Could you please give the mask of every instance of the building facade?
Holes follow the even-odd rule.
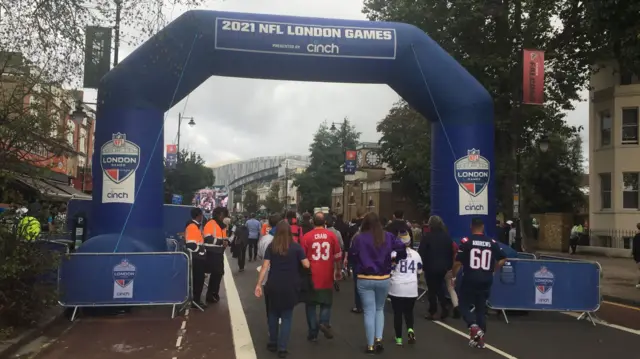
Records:
[[[591,88],[589,102],[589,182],[590,186],[589,207],[589,228],[596,231],[633,231],[640,220],[640,196],[639,191],[640,169],[640,135],[639,131],[640,117],[640,77],[621,71],[616,62],[607,62],[591,78]]]

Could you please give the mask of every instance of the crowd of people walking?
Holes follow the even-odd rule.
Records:
[[[252,214],[229,223],[228,212],[214,212],[212,229],[225,231],[223,240],[216,240],[215,235],[205,230],[204,239],[196,238],[192,243],[204,242],[205,252],[194,252],[194,256],[206,256],[209,250],[213,259],[209,262],[217,266],[220,251],[231,245],[240,272],[244,271],[246,261],[259,261],[259,272],[254,291],[255,297],[264,298],[269,336],[267,349],[282,358],[287,356],[292,327],[294,309],[299,303],[304,303],[307,326],[307,341],[316,342],[320,334],[329,340],[334,337],[331,318],[335,292],[340,290],[338,283],[346,277],[353,277],[354,301],[353,313],[363,314],[365,353],[372,354],[384,352],[385,305],[389,300],[393,313],[394,343],[399,346],[416,343],[414,308],[420,293],[418,285],[422,273],[427,286],[428,312],[425,319],[444,320],[452,314],[454,318],[463,317],[469,328],[469,346],[484,348],[486,302],[495,272],[503,264],[505,257],[496,241],[484,235],[484,225],[480,219],[473,219],[470,234],[457,245],[449,235],[445,224],[439,216],[432,216],[419,229],[404,220],[402,211],[395,212],[392,219],[386,223],[375,213],[357,212],[357,218],[346,224],[342,217],[320,212],[312,214],[305,213],[300,220],[294,211],[281,216],[276,213],[261,221]],[[208,302],[217,302],[220,270],[213,268],[215,283],[209,283]],[[202,277],[194,273],[194,292],[196,305],[204,306],[200,299]],[[203,214],[194,212],[195,217],[187,226],[187,237],[198,237],[189,232],[190,224],[199,225]]]

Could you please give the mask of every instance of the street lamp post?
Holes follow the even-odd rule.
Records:
[[[182,120],[188,119],[189,120],[188,125],[191,127],[195,126],[195,122],[193,118],[194,117],[185,117],[180,114],[182,113],[178,113],[178,123],[177,140],[177,144],[176,149],[179,155],[180,151],[180,144],[181,130],[181,126]]]
[[[514,211],[514,218],[516,229],[516,242],[522,242],[520,219],[519,211],[520,197],[520,176],[521,166],[520,153],[519,149],[516,149],[516,182],[514,188]],[[549,135],[543,134],[538,141],[538,147],[540,151],[544,153],[548,151],[550,143],[549,142]]]
[[[114,30],[115,34],[114,39],[114,54],[113,67],[117,66],[119,62],[119,57],[120,35],[121,12],[122,10],[122,0],[115,0],[116,9]]]

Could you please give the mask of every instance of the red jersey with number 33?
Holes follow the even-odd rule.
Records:
[[[312,230],[305,234],[302,240],[302,246],[305,252],[307,258],[310,262],[313,283],[315,289],[329,289],[333,288],[335,262],[340,260],[342,255],[342,251],[339,243],[334,233],[326,229],[317,229]]]

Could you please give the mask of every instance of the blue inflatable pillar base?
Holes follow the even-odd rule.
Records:
[[[92,219],[89,223],[93,237],[90,242],[110,238],[114,235],[118,238],[124,226],[123,236],[134,238],[154,251],[166,251],[166,244],[163,227],[164,172],[163,155],[163,112],[155,109],[121,108],[99,108],[100,117],[97,127],[95,142],[96,146],[93,161],[93,180]],[[101,97],[110,95],[105,93],[99,93],[99,104]]]
[[[485,225],[486,234],[491,237],[495,236],[496,207],[494,188],[494,169],[493,165],[494,151],[494,128],[493,123],[482,119],[491,118],[490,113],[484,114],[481,108],[466,113],[475,113],[476,118],[472,120],[468,118],[457,118],[444,122],[433,121],[431,125],[431,133],[432,137],[431,152],[438,155],[432,156],[431,171],[431,214],[440,216],[443,220],[453,238],[459,239],[470,234],[471,218],[481,218]],[[486,106],[488,111],[492,111],[492,106]]]

